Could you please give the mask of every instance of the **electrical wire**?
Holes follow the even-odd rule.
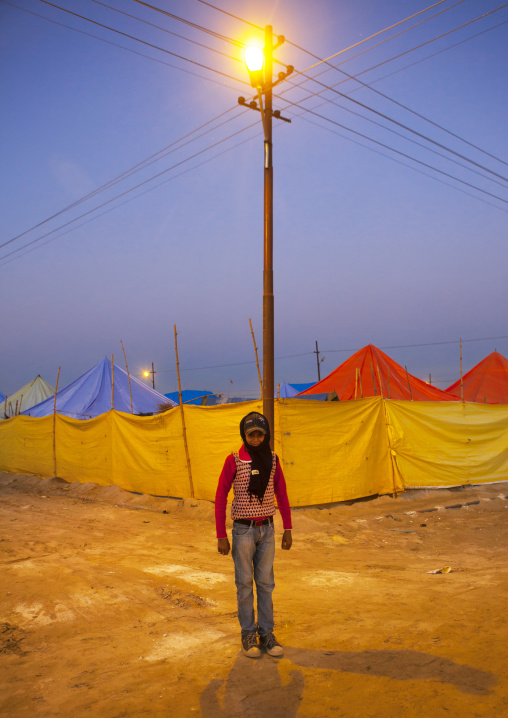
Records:
[[[242,60],[239,58],[228,54],[179,34],[135,16],[102,2],[99,0],[89,0],[92,2],[118,13],[166,33],[187,41],[210,51],[243,64]]]
[[[445,0],[442,1],[428,7],[416,14],[408,17],[348,47],[343,49],[324,59],[316,58],[319,61],[305,69],[306,72],[324,63],[329,65],[329,61],[339,56],[400,25],[416,17],[441,4]],[[394,34],[350,57],[338,64],[343,64],[375,49],[388,42],[433,19],[444,12],[456,6],[453,5],[437,13]],[[316,57],[311,53],[295,45],[299,49],[314,57]],[[465,0],[459,0],[456,4],[457,5]],[[289,44],[293,44],[289,40]],[[337,68],[337,65],[332,66]],[[322,71],[327,73],[327,70]]]
[[[355,80],[363,87],[368,89],[392,103],[398,106],[430,124],[488,156],[498,161],[505,163],[497,157],[489,153],[439,124],[429,118],[374,88],[369,84],[359,80],[357,75],[352,75],[343,70],[339,67],[327,62],[325,63],[331,67],[346,75],[349,80]],[[315,58],[319,60],[320,58],[305,49],[295,45],[298,49],[303,51]],[[440,12],[445,12],[460,3],[457,3]],[[477,33],[472,37],[475,37],[483,33]],[[462,3],[464,0],[460,0]],[[482,15],[480,19],[484,17]]]
[[[210,3],[203,0],[196,0],[209,7],[215,10],[220,12],[255,28],[263,32],[263,28],[253,23],[233,14],[215,6]]]
[[[378,68],[394,60],[404,56],[438,40],[439,40],[484,18],[507,7],[508,3],[502,5],[467,22],[429,40],[405,51],[397,55],[358,73],[354,77],[356,80],[359,76]],[[345,62],[352,60],[355,56],[349,58]],[[308,72],[307,68],[304,72]]]
[[[77,217],[42,235],[0,257],[0,262],[28,247],[38,242],[52,234],[66,227],[96,211],[108,205],[126,195],[169,172],[186,163],[219,145],[227,141],[258,124],[259,123],[255,122],[222,139],[175,164],[118,195],[87,211]]]
[[[243,48],[244,46],[242,43],[232,38],[226,36],[187,20],[141,0],[132,0],[141,5],[180,22],[206,33],[218,39],[223,40],[235,46]]]
[[[259,134],[259,130],[255,135],[233,145],[205,160],[155,185],[104,211],[86,220],[80,224],[46,240],[47,241],[33,246],[25,252],[16,255],[6,261],[2,262],[1,266],[6,265],[13,261],[34,251],[58,239],[67,235],[76,230],[97,219],[162,186],[184,175],[239,147],[252,139]],[[258,127],[258,123],[254,123],[250,127]],[[28,246],[28,244],[20,248],[19,251]],[[59,231],[55,228],[54,232]]]
[[[467,343],[496,340],[501,339],[508,339],[508,335],[483,338],[455,340],[440,342],[431,342],[415,344],[398,345],[379,347],[380,350],[411,348],[418,348],[430,346],[455,345],[461,343]],[[257,363],[253,360],[249,361],[198,367],[184,368],[180,367],[180,371],[198,371],[218,368],[249,365]],[[296,358],[315,354],[315,350],[301,353],[275,357],[275,361],[291,358]],[[329,353],[347,353],[354,354],[360,349],[356,348],[353,349],[320,350],[320,354]],[[157,373],[163,373],[176,372],[176,369],[171,369],[159,370],[158,368]]]
[[[508,182],[508,178],[471,159],[460,153],[435,140],[434,140],[402,123],[379,111],[343,93],[337,90],[336,91],[336,86],[330,86],[323,83],[317,80],[313,77],[307,76],[304,71],[300,72],[296,73],[307,78],[305,79],[311,80],[323,87],[322,91],[318,93],[313,93],[316,95],[324,93],[322,92],[330,91],[335,93],[342,97],[342,98],[354,103],[367,110],[381,117],[386,120],[395,124],[409,132],[418,136],[423,139],[458,157],[493,175],[506,182]],[[496,159],[504,164],[508,164],[498,158],[494,157],[494,159]],[[308,97],[301,100],[299,104],[305,100],[309,99],[311,96],[310,94]],[[445,34],[449,34],[460,28],[456,28]],[[368,84],[367,87],[375,92],[378,92],[374,88],[370,88]],[[478,18],[477,17],[475,21],[486,16],[484,14]],[[400,105],[411,112],[414,112],[402,105]],[[430,121],[426,118],[420,115],[419,116],[423,119]],[[402,104],[395,101],[393,101],[397,104]],[[383,95],[387,99],[391,99],[384,95]],[[354,79],[357,79],[357,76],[354,76]],[[506,7],[508,3],[507,4],[501,7]],[[362,72],[366,72],[370,70],[366,70]],[[350,77],[352,80],[353,78],[351,75]],[[286,93],[290,91],[287,89]],[[457,136],[461,140],[463,139]],[[444,35],[439,36],[443,37]],[[421,47],[421,45],[417,47]],[[388,60],[384,62],[388,62]]]
[[[348,127],[338,122],[317,113],[312,110],[306,108],[302,108],[307,112],[321,119],[331,123],[380,146],[393,152],[443,175],[487,195],[504,203],[508,204],[508,200],[493,194],[466,181],[458,178],[429,164],[415,158],[403,152],[370,137],[358,131]],[[298,103],[291,103],[298,106]]]
[[[33,226],[5,242],[0,245],[1,248],[24,236],[35,229],[40,227],[59,216],[83,203],[89,199],[114,186],[123,180],[143,170],[172,153],[191,143],[200,139],[210,132],[223,126],[237,117],[233,117],[191,139],[186,142],[182,142],[211,123],[216,121],[238,107],[234,106],[185,135],[124,172],[101,186]]]
[[[357,76],[353,76],[343,70],[338,70],[345,74],[349,80],[354,79],[358,82],[363,86],[369,89],[385,99],[386,99],[404,109],[407,111],[437,127],[443,131],[449,134],[471,146],[485,154],[501,162],[503,161],[469,142],[455,133],[450,131],[426,117],[401,103],[391,98],[385,94],[372,87],[368,84],[360,80],[358,80]],[[473,164],[487,172],[493,175],[498,177],[504,181],[508,181],[508,178],[505,177],[481,165],[466,157],[461,154],[456,152],[445,146],[440,143],[438,143],[431,139],[420,133],[416,133],[425,140],[437,145],[446,151],[450,152],[457,155],[462,159]],[[417,23],[402,32],[405,32],[426,22],[457,6],[461,4],[465,0],[459,0],[459,1],[435,14],[428,18]],[[391,26],[380,32],[383,33],[388,30],[392,29],[398,25],[406,22],[420,15],[437,6],[442,4],[442,1],[432,5],[425,9],[415,14],[396,24]],[[310,55],[319,61],[318,64],[324,62],[334,69],[338,69],[336,66],[332,65],[326,60],[322,60],[317,56],[305,49],[290,41],[288,41],[290,45]],[[454,29],[449,32],[453,32],[464,27],[469,24],[485,17],[491,13],[489,12],[482,15],[466,24]],[[315,80],[315,76],[310,78],[305,73],[311,68],[307,68],[304,72],[297,73],[304,76],[309,80],[313,80],[317,82],[317,80]],[[400,123],[397,123],[403,128],[411,132],[415,132],[415,131]],[[381,33],[377,33],[362,41],[362,43],[374,37]],[[221,11],[220,9],[208,3],[204,3],[217,10]],[[323,84],[323,88],[330,89],[335,92],[334,88],[331,88]],[[440,39],[447,34],[441,35],[433,40]],[[505,5],[490,12],[495,12],[507,5]],[[385,119],[396,122],[395,120],[392,120],[381,114]],[[476,171],[476,173],[483,177],[485,176],[480,173]],[[349,97],[340,93],[345,99]],[[244,22],[247,22],[241,18],[235,17]],[[390,39],[403,33],[397,33],[398,34],[388,39]],[[344,50],[337,54],[341,54],[347,50]],[[460,166],[465,167],[460,163],[456,163]],[[347,109],[340,105],[339,105],[337,106]],[[439,152],[438,155],[443,157]],[[409,141],[409,138],[404,138]],[[368,119],[367,117],[362,119]],[[384,128],[388,130],[390,128]],[[361,44],[360,42],[356,45]],[[302,100],[299,104],[301,105]],[[370,110],[375,112],[375,110]],[[399,135],[402,137],[404,135]],[[358,116],[362,117],[361,115]],[[383,127],[382,125],[379,126]],[[431,151],[429,147],[430,152]]]
[[[235,90],[235,88],[228,84],[214,79],[210,77],[206,77],[188,69],[179,66],[145,54],[128,47],[119,44],[93,34],[84,31],[27,9],[18,6],[6,0],[0,0],[4,4],[8,5],[21,11],[33,15],[46,21],[99,41],[124,50],[131,53],[190,75],[211,82],[220,86]]]
[[[125,173],[124,173],[114,180],[112,180],[101,188],[99,188],[96,190],[86,197],[79,200],[75,203],[72,204],[74,205],[70,205],[69,208],[66,208],[55,215],[52,216],[54,217],[49,218],[43,222],[30,229],[33,229],[38,226],[55,217],[62,213],[68,209],[75,206],[83,201],[88,198],[95,195],[96,194],[103,189],[112,186],[119,181],[124,177],[128,176],[131,174],[133,174],[133,169],[135,169],[136,168],[131,168],[131,170],[129,170]],[[18,235],[18,237],[12,239],[0,246],[4,246],[9,243],[15,239],[20,237],[32,230],[27,230],[26,232],[21,235]],[[314,113],[316,116],[329,122],[334,122],[328,118],[323,117],[319,115],[316,113]],[[117,199],[125,194],[126,193],[122,193],[105,204],[109,204],[108,203]],[[145,181],[147,182],[152,181],[152,180],[157,178],[162,173],[158,173],[160,174],[156,175],[148,180]],[[418,162],[418,160],[416,160],[408,155],[405,155],[404,153],[400,153],[398,154],[402,154],[408,158],[409,159]],[[137,185],[133,188],[130,190],[128,190],[128,192],[132,191],[135,189],[146,183],[142,183],[138,185]],[[427,163],[421,163],[423,164],[427,167],[429,167],[429,168],[439,172],[439,170],[437,170],[431,166],[426,164]],[[447,173],[443,173],[447,176],[457,181],[461,182],[461,180],[458,180],[451,175],[448,175]],[[470,183],[464,183],[471,187],[480,191],[483,191],[473,185],[468,184]],[[342,127],[348,131],[353,131],[348,128],[338,123],[334,123],[334,124],[338,124]],[[498,197],[495,195],[490,195],[493,197],[502,201],[504,201],[503,199]],[[53,232],[57,231],[63,227],[70,223],[68,223],[65,225],[63,225],[53,231]],[[143,163],[139,163],[144,166],[141,168],[148,166],[148,164],[144,164],[148,161],[144,161]],[[86,215],[80,215],[80,217],[79,217],[74,220],[72,220],[72,222],[76,221]],[[398,152],[387,146],[383,145],[381,146],[383,146],[392,151]],[[103,204],[93,210],[90,210],[90,212],[95,210],[98,209],[103,206],[105,205]],[[44,2],[49,5],[51,5],[53,4],[45,1],[47,0],[41,0]],[[376,142],[370,138],[363,136],[367,139],[371,141],[372,141]],[[9,255],[6,255],[0,259],[4,259],[8,256],[11,256]],[[29,245],[24,245],[24,246],[20,248],[18,249],[22,249]],[[108,6],[107,6],[103,3],[98,3],[100,4],[105,6],[106,7],[110,7]],[[42,235],[44,236],[37,239],[41,239],[48,235]],[[197,155],[193,155],[190,159],[194,158]],[[329,88],[326,86],[324,87],[327,89],[332,89],[334,88]],[[309,111],[310,112],[312,111],[308,110],[305,109],[305,112]],[[408,141],[412,141],[408,138],[404,138],[407,139]],[[390,131],[389,128],[383,128]],[[98,0],[94,0],[94,2],[98,2]],[[309,78],[310,80],[315,79],[313,78]],[[145,5],[147,4],[145,3],[140,3]],[[348,99],[347,96],[342,95]],[[381,125],[379,126],[383,127],[385,126]],[[403,137],[405,136],[401,135],[399,136]],[[55,7],[59,7],[54,5],[53,5]],[[337,105],[340,107],[343,107],[339,105]],[[361,117],[362,117],[362,115],[358,115]],[[321,94],[319,93],[314,93],[317,94]],[[173,168],[169,168],[169,169],[173,169],[174,167]],[[437,5],[439,4],[441,3],[437,3]],[[76,13],[72,13],[70,14],[74,14]],[[81,17],[83,16],[79,16],[77,17]],[[201,26],[197,26],[200,27],[201,30]],[[339,93],[337,94],[341,94],[343,93]],[[294,104],[296,103],[292,103],[290,104]],[[337,103],[333,103],[331,104],[335,104]],[[369,118],[365,118],[363,119],[367,119]],[[376,123],[374,124],[378,124],[380,123]],[[212,145],[212,147],[214,146],[216,145]],[[166,170],[164,171],[168,171],[170,170]],[[461,166],[463,166],[459,164],[461,163],[458,164]],[[62,9],[64,8],[59,8]],[[132,17],[134,16],[129,16]],[[87,19],[89,18],[84,18]],[[130,37],[132,36],[127,36]],[[298,48],[301,49],[303,48]],[[230,111],[229,109],[228,112]],[[358,113],[353,113],[356,114]],[[398,134],[400,133],[395,133]],[[385,156],[387,155],[382,155]],[[154,160],[157,161],[159,160]],[[428,176],[430,175],[425,175]],[[489,194],[491,193],[486,193]],[[495,206],[497,205],[492,205]],[[87,214],[89,213],[84,213]],[[33,240],[36,241],[38,240]],[[9,253],[12,254],[14,253]]]
[[[508,20],[507,20],[485,29],[466,38],[450,45],[444,48],[414,62],[397,69],[392,72],[377,78],[370,82],[375,83],[379,82],[400,72],[423,62],[467,42],[495,29],[507,24]],[[502,160],[471,143],[441,126],[436,125],[441,129],[483,153],[504,164],[508,164]]]
[[[489,201],[441,179],[421,170],[398,159],[354,139],[331,128],[318,123],[304,116],[303,113],[296,115],[305,121],[340,137],[361,147],[377,154],[387,159],[411,170],[436,182],[438,182],[474,199],[499,210],[508,213],[508,211]]]
[[[177,58],[235,81],[250,87],[250,83],[247,82],[211,67],[203,64],[191,59],[173,52],[124,32],[84,16],[45,0],[39,0],[43,3],[98,26],[153,48]],[[135,0],[137,3],[141,0]]]
[[[475,174],[506,189],[506,184],[505,184],[485,175],[481,172],[465,165],[460,162],[425,145],[389,127],[347,107],[330,99],[326,99],[325,101],[310,109],[316,109],[326,104],[330,104],[343,110],[401,138],[426,150]],[[322,92],[310,94],[298,101],[298,106],[303,108],[303,103],[315,96],[320,96]],[[494,172],[490,171],[493,176],[499,176],[506,183],[508,179]],[[290,107],[291,103],[286,99],[289,104],[284,108],[284,111]],[[471,165],[477,163],[470,161]],[[450,150],[452,154],[456,153]]]

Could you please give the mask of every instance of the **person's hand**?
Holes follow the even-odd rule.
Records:
[[[283,550],[288,550],[291,548],[292,544],[292,534],[291,530],[285,530],[282,537],[282,542],[281,546]]]
[[[218,541],[218,552],[223,555],[228,555],[230,551],[230,544],[228,539],[227,537],[225,538],[219,538]]]

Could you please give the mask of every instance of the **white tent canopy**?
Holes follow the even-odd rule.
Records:
[[[0,420],[6,419],[16,415],[23,411],[32,407],[54,394],[54,390],[39,374],[33,381],[27,384],[15,393],[7,397],[0,405]]]

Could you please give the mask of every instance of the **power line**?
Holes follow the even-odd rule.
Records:
[[[313,65],[312,65],[305,69],[306,72],[324,63],[326,63],[330,60],[353,49],[386,32],[424,13],[433,8],[442,4],[445,0],[438,0],[440,1],[414,14],[373,34],[368,37],[333,54]],[[391,37],[384,40],[380,44],[387,42],[397,36],[406,32],[422,23],[419,23]],[[360,53],[367,52],[379,45],[375,45],[369,48],[368,48]],[[290,44],[293,44],[289,41]],[[426,20],[422,22],[428,21]]]
[[[361,147],[377,154],[389,160],[407,168],[415,172],[451,188],[466,195],[495,208],[501,211],[508,213],[508,211],[497,205],[476,195],[466,191],[452,184],[421,170],[398,159],[356,140],[329,127],[324,126],[305,117],[303,112],[296,115],[305,121],[340,137]]]
[[[507,20],[485,29],[466,38],[450,45],[442,49],[424,57],[414,62],[397,69],[392,72],[377,78],[371,82],[373,83],[377,83],[402,71],[434,57],[480,36],[481,35],[498,28],[508,23],[508,20]],[[500,162],[507,164],[497,157],[491,154],[444,128],[439,125],[436,125],[441,129],[468,144],[474,148]]]
[[[234,117],[202,133],[196,137],[185,142],[182,142],[211,123],[216,121],[237,107],[234,106],[185,135],[124,172],[76,201],[60,210],[54,214],[5,242],[0,245],[1,248],[24,236],[35,229],[45,224],[68,211],[83,203],[87,200],[114,186],[121,181],[146,168],[188,144],[202,138],[206,134],[226,124],[237,117]]]
[[[390,349],[413,348],[418,348],[430,346],[452,345],[457,344],[461,341],[467,343],[496,340],[501,339],[508,339],[508,335],[483,338],[455,340],[442,342],[431,342],[415,344],[387,346],[378,348],[384,350]],[[199,367],[184,368],[180,367],[180,371],[198,371],[212,369],[255,364],[255,360],[248,361]],[[358,351],[358,347],[353,349],[320,350],[320,353],[349,353],[353,354]],[[314,351],[283,356],[274,358],[278,361],[285,359],[313,355]],[[176,369],[168,369],[164,370],[156,370],[162,373],[176,372]]]
[[[233,150],[254,138],[250,137],[236,144],[231,146],[207,159],[163,181],[104,211],[86,220],[75,227],[73,227],[62,233],[49,238],[47,241],[32,247],[25,252],[12,257],[12,259],[3,262],[1,266],[5,265],[42,247],[80,228],[93,221],[146,194],[183,175],[196,169]],[[258,128],[258,123],[254,123],[248,129],[254,127]],[[24,245],[19,251],[28,246]],[[54,232],[59,231],[56,228]]]
[[[218,85],[221,87],[226,87],[230,89],[236,89],[230,85],[212,78],[204,76],[185,68],[145,54],[133,49],[79,29],[57,21],[53,19],[27,9],[18,6],[5,0],[0,0],[3,3],[26,13],[30,14],[61,27],[68,29],[72,31],[97,40],[101,42],[121,49],[144,58],[190,75]]]
[[[129,34],[121,31],[82,15],[52,3],[47,0],[40,0],[40,2],[55,8],[98,26],[153,48],[182,60],[190,63],[225,77],[241,83],[250,87],[250,83],[208,66],[175,53]],[[141,0],[135,0],[137,3]]]
[[[435,346],[459,344],[461,340],[464,343],[468,343],[484,341],[489,341],[501,339],[508,339],[508,335],[502,335],[504,336],[499,336],[483,338],[465,339],[458,339],[450,341],[421,343],[417,344],[401,345],[397,345],[378,347],[383,350],[406,348],[419,348],[429,346]],[[328,353],[349,352],[354,352],[358,350],[337,349],[339,350],[324,350],[322,351]]]
[[[348,80],[356,80],[361,86],[366,88],[394,104],[443,131],[486,155],[498,161],[503,162],[502,160],[486,151],[446,128],[420,113],[414,110],[402,103],[381,92],[374,88],[369,84],[359,80],[357,75],[352,75],[341,69],[337,66],[333,65],[325,60],[324,62],[331,68],[335,69],[347,76]],[[289,43],[291,44],[315,58],[319,60],[321,59],[309,51],[304,49],[293,43]],[[463,2],[465,0],[460,0],[460,1],[431,17],[436,17],[436,15],[448,10]],[[297,74],[300,74],[310,80],[314,80],[315,76],[307,78],[306,71]],[[485,16],[481,16],[476,19],[481,19]],[[421,22],[426,22],[429,18]],[[475,37],[482,33],[478,33]],[[449,31],[454,32],[455,30]]]
[[[485,176],[483,173],[459,162],[450,157],[439,152],[387,126],[338,103],[330,99],[326,100],[313,108],[315,109],[326,104],[330,104],[358,117],[387,131],[430,152],[471,172],[506,189],[506,185],[490,177]],[[321,95],[322,91],[310,94],[298,101],[297,105],[303,109],[303,103],[310,99]],[[485,170],[491,174],[499,177],[508,183],[508,179],[489,170],[480,165],[480,168]],[[295,104],[286,99],[287,104],[285,109]],[[423,135],[419,135],[425,139],[436,145],[436,143]],[[457,154],[445,147],[451,154]],[[470,164],[478,164],[469,159]],[[405,125],[400,125],[404,129],[408,129]],[[400,123],[393,121],[396,125]],[[410,128],[409,131],[413,132]]]
[[[118,195],[87,211],[77,217],[42,235],[0,257],[0,262],[45,238],[98,210],[154,180],[172,170],[210,150],[222,143],[251,128],[258,125],[257,121],[250,125],[241,129],[225,138],[219,140],[210,146],[203,149],[191,156],[184,159],[172,166],[164,170]]]
[[[300,106],[298,102],[290,102],[286,100],[290,105],[298,107],[306,112],[341,128],[365,139],[421,165],[438,173],[448,177],[456,181],[502,202],[508,204],[508,200],[498,196],[466,181],[458,178],[448,173],[403,152],[387,145],[345,125],[320,114],[310,109]]]
[[[312,77],[306,75],[304,70],[302,73],[297,71],[297,74],[306,77],[306,79],[311,80],[315,82],[324,88],[320,93],[315,93],[316,95],[326,91],[330,91],[337,94],[348,101],[358,105],[364,109],[377,115],[388,121],[393,123],[404,129],[409,132],[416,135],[430,143],[435,145],[456,156],[495,176],[496,176],[506,182],[508,182],[508,178],[494,171],[475,161],[460,153],[435,140],[434,140],[402,123],[379,111],[337,90],[335,86],[329,86]],[[436,124],[426,118],[418,113],[412,113],[417,115],[423,119]],[[392,101],[411,112],[414,112],[400,103]],[[460,28],[456,28],[438,37],[443,37],[448,34]],[[301,106],[302,102],[310,98],[312,95],[306,98],[305,98],[297,103]],[[474,20],[466,24],[466,25],[479,19],[485,17],[485,14]],[[496,159],[504,164],[508,164],[497,158],[489,155],[495,159]],[[351,79],[355,79],[356,80],[358,76],[347,76]],[[375,92],[378,92],[374,88],[370,88],[370,85],[365,85],[370,89],[371,89]],[[391,99],[387,96],[383,95],[383,93],[378,93],[387,99]],[[283,94],[287,93],[291,90],[287,89]],[[455,135],[457,138],[462,140],[463,139]],[[361,74],[369,70],[364,70]],[[506,7],[508,3],[507,4],[501,7]],[[464,27],[465,25],[459,26]],[[417,46],[422,47],[423,45]],[[390,60],[384,61],[389,62]],[[496,11],[500,9],[499,7]],[[410,50],[406,52],[413,51]],[[448,132],[447,130],[444,131]]]
[[[90,0],[93,2],[101,6],[142,23],[166,33],[174,36],[194,44],[198,46],[238,62],[243,62],[237,57],[233,56],[189,38],[174,32],[155,24],[121,10],[102,2],[99,0]]]
[[[237,47],[243,47],[243,44],[234,39],[221,34],[180,17],[162,9],[141,0],[133,0],[137,3],[148,8],[173,19],[183,23],[208,34],[218,39],[223,40]]]
[[[220,8],[219,8],[204,0],[196,0],[199,2],[210,7],[215,10],[227,15],[242,22],[251,26],[261,31],[265,29],[251,22],[237,16]]]
[[[447,36],[465,27],[507,7],[508,3],[503,4],[505,5],[500,6],[489,12],[479,16],[467,22],[429,40],[399,54],[367,69],[360,72],[354,76],[355,80],[359,76],[378,68],[382,66],[387,63],[404,56],[412,52]],[[355,58],[349,58],[344,62],[348,62]],[[311,67],[315,67],[315,65]]]

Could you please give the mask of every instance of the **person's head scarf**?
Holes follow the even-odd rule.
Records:
[[[241,419],[240,425],[240,433],[245,449],[251,458],[251,474],[248,488],[248,492],[251,500],[255,498],[262,504],[269,480],[272,468],[272,453],[270,447],[270,426],[265,416],[257,412],[252,412]],[[264,439],[259,445],[255,447],[248,444],[245,431],[245,427],[246,421],[248,426],[254,426],[256,430],[260,430],[264,432]]]

